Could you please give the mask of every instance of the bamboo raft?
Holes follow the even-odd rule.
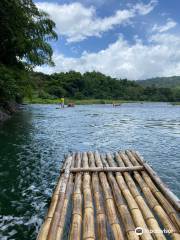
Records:
[[[123,152],[109,153],[104,155],[97,152],[79,153],[75,153],[66,157],[62,168],[60,171],[60,178],[54,191],[49,209],[47,215],[38,235],[37,240],[58,240],[62,239],[77,240],[92,240],[96,239],[105,240],[109,239],[122,240],[120,239],[136,240],[140,239],[145,240],[162,240],[167,239],[180,240],[180,221],[179,217],[180,207],[180,201],[163,183],[156,173],[143,159],[137,152],[129,150]]]

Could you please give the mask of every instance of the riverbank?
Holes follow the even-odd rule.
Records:
[[[132,103],[138,103],[153,102],[151,101],[138,101],[117,99],[116,100],[108,99],[77,99],[65,98],[65,105],[67,105],[69,103],[73,103],[76,105],[84,105],[101,104],[115,104]],[[35,98],[31,99],[25,98],[24,101],[25,104],[59,104],[60,102],[60,98],[54,99],[49,99]],[[169,104],[176,105],[180,105],[180,102],[168,102]]]
[[[134,102],[144,102],[142,101],[135,101],[125,100],[119,99],[121,100],[103,99],[77,99],[65,98],[65,104],[67,105],[69,103],[74,103],[76,105],[84,105],[101,104],[118,104]],[[27,99],[28,98],[24,99],[24,103],[29,104],[59,104],[60,102],[60,98],[58,99],[45,99],[39,98]]]
[[[176,105],[180,106],[180,102],[171,102],[172,105]]]
[[[13,101],[5,101],[7,102],[0,103],[0,122],[3,122],[10,118],[14,113],[18,111],[19,105]]]

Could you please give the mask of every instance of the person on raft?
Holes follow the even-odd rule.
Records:
[[[60,102],[60,107],[63,108],[64,108],[64,97],[61,97]]]

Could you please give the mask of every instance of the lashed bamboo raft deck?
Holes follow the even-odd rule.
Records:
[[[64,234],[68,235],[67,239],[74,240],[82,239],[87,240],[99,239],[101,240],[112,239],[119,240],[123,239],[134,240],[138,239],[147,240],[151,240],[155,239],[160,240],[169,239],[180,240],[180,221],[179,219],[180,203],[176,196],[164,185],[160,179],[152,169],[142,158],[137,152],[128,150],[126,151],[103,155],[96,152],[94,153],[90,152],[78,153],[67,156],[64,163],[58,183],[53,194],[51,204],[44,223],[42,226],[38,236],[38,240],[56,240],[65,239]],[[138,235],[137,227],[143,228],[143,234]],[[68,220],[71,224],[68,230]]]

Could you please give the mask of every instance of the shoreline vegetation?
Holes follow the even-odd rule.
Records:
[[[5,101],[7,102],[0,103],[0,123],[5,121],[9,119],[12,115],[18,111],[19,107],[19,105],[14,101]]]
[[[117,100],[107,99],[77,99],[65,98],[65,105],[68,105],[68,103],[73,103],[76,105],[88,105],[103,104],[117,104],[121,105],[127,103],[138,103],[142,104],[147,103],[158,103],[160,102],[150,101],[139,101],[116,99]],[[37,98],[31,99],[25,98],[23,102],[25,103],[23,104],[60,104],[60,98],[56,99],[47,99]],[[167,102],[169,101],[163,103],[168,103],[172,105],[179,105],[180,107],[180,102]]]
[[[178,106],[179,105],[180,107],[180,102],[171,102],[172,105],[177,105]]]
[[[74,103],[76,105],[85,105],[102,104],[120,104],[124,103],[133,102],[133,101],[120,100],[104,99],[79,99],[65,98],[65,105],[68,105],[70,103]],[[25,104],[60,104],[60,98],[54,99],[47,99],[37,98],[31,99],[25,98],[24,101]]]

